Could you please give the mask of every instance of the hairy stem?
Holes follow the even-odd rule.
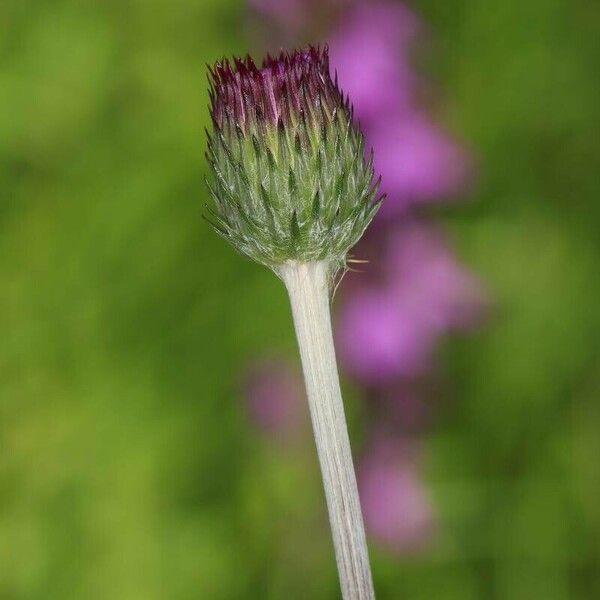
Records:
[[[363,522],[338,375],[333,340],[329,304],[330,295],[329,276],[329,264],[325,261],[305,263],[287,262],[278,271],[287,288],[290,298],[303,369],[312,423],[321,469],[328,509],[343,600],[370,600],[375,599]]]

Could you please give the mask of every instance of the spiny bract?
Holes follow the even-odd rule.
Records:
[[[207,218],[218,233],[231,242],[238,251],[273,269],[287,261],[331,260],[336,266],[343,266],[348,251],[359,239],[377,211],[382,198],[377,198],[379,182],[374,182],[373,155],[365,161],[363,135],[354,124],[351,106],[330,76],[327,48],[310,47],[306,50],[280,54],[277,58],[267,56],[260,70],[250,57],[217,63],[210,71],[211,89],[210,93],[213,134],[209,136],[207,157],[214,175],[213,183],[208,182],[212,203],[207,208]]]

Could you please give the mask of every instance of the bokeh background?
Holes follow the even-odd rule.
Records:
[[[370,540],[376,588],[380,599],[590,600],[600,597],[600,311],[600,202],[600,4],[591,0],[423,0],[386,6],[391,18],[369,21],[374,4],[224,0],[3,0],[0,4],[0,600],[93,600],[338,598],[338,586],[316,459],[306,421],[289,309],[282,285],[271,273],[234,254],[200,217],[205,196],[204,128],[210,126],[205,63],[250,50],[259,53],[276,45],[328,39],[347,88],[357,87],[357,106],[369,140],[379,154],[389,204],[357,255],[371,261],[346,277],[335,302],[343,381]],[[416,332],[407,296],[420,306],[431,298],[450,297],[449,304],[435,305]],[[393,52],[397,63],[390,71],[369,62]],[[399,133],[391,142],[380,137],[397,126]],[[372,27],[362,42],[357,24]],[[416,168],[401,171],[416,156]]]

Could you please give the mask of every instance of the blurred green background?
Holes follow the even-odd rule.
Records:
[[[138,599],[337,598],[339,592],[315,457],[283,449],[259,436],[246,417],[238,381],[248,360],[270,349],[295,358],[295,343],[284,289],[271,273],[236,256],[201,219],[208,98],[204,64],[257,46],[247,31],[245,4],[239,0],[3,0],[0,4],[0,600]],[[373,549],[374,575],[380,599],[600,599],[600,345],[599,341],[600,177],[600,3],[589,0],[423,0],[412,4],[431,27],[434,51],[425,67],[449,98],[445,120],[465,139],[479,160],[481,177],[471,202],[442,211],[437,218],[455,235],[463,260],[486,281],[494,299],[493,319],[476,335],[446,344],[442,358],[451,396],[427,438],[426,476],[440,514],[441,536],[434,548],[420,556],[402,560]]]

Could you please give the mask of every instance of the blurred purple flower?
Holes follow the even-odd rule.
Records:
[[[344,14],[329,41],[332,68],[337,71],[341,87],[350,97],[357,117],[361,120],[363,126],[367,126],[371,119],[378,120],[383,112],[397,111],[408,107],[415,92],[417,77],[409,62],[408,46],[418,31],[420,22],[410,10],[399,3],[381,2],[358,2]]]
[[[301,428],[303,421],[303,390],[302,383],[296,370],[283,360],[266,360],[253,366],[249,369],[244,382],[244,391],[250,418],[261,430],[275,437],[285,437],[297,433]]]
[[[479,282],[457,263],[443,237],[436,232],[413,220],[387,229],[384,249],[380,256],[380,280],[366,282],[344,297],[337,324],[340,343],[340,356],[346,367],[357,379],[369,385],[379,387],[388,385],[400,378],[414,378],[428,372],[438,337],[456,329],[470,326],[480,321],[485,305],[485,295]]]
[[[433,507],[425,485],[421,478],[418,449],[412,441],[392,439],[384,434],[376,436],[374,444],[367,452],[358,467],[358,482],[363,512],[368,533],[376,540],[390,550],[399,553],[412,553],[423,549],[431,540],[435,531],[435,520]]]
[[[349,372],[365,383],[376,386],[383,385],[398,377],[413,377],[424,372],[428,366],[434,338],[428,324],[421,319],[415,318],[409,307],[403,307],[401,298],[394,294],[393,290],[382,288],[358,290],[346,298],[340,310],[338,321],[338,328],[341,358]]]
[[[374,151],[376,171],[382,176],[382,189],[387,193],[388,197],[380,212],[381,218],[390,217],[404,212],[414,204],[425,202],[441,202],[458,193],[463,189],[472,171],[470,161],[464,151],[441,130],[430,122],[426,117],[414,110],[410,109],[389,115],[384,119],[365,125],[364,129],[367,141]]]
[[[389,196],[381,210],[379,220],[403,212],[415,203],[443,201],[462,190],[471,173],[470,162],[465,152],[446,134],[415,108],[420,80],[411,64],[411,47],[422,29],[420,21],[408,8],[401,4],[382,1],[356,3],[343,16],[330,39],[331,67],[337,70],[341,87],[350,96],[356,115],[360,119],[367,141],[367,150],[374,149],[376,170],[382,177],[382,188]]]
[[[421,320],[428,323],[432,330],[441,335],[459,329],[467,329],[480,323],[488,304],[487,295],[480,281],[476,278],[456,260],[445,237],[435,228],[413,221],[395,227],[388,239],[385,257],[388,285],[401,295],[407,307]]]

